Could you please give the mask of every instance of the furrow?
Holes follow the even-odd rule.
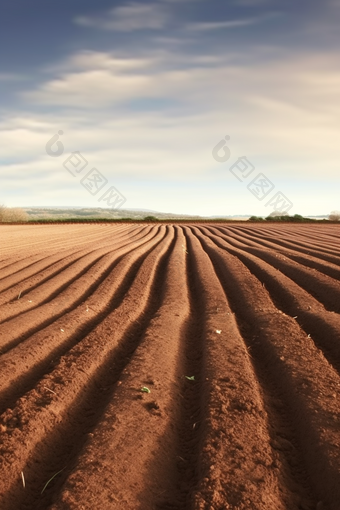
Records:
[[[229,242],[234,246],[243,249],[248,246],[260,248],[262,246],[278,254],[294,260],[302,265],[316,269],[320,272],[335,279],[340,280],[340,270],[339,266],[328,262],[322,262],[321,259],[308,255],[303,255],[297,251],[281,247],[280,248],[275,244],[268,241],[261,240],[261,242],[257,241],[249,241],[240,235],[230,234],[228,231],[228,235],[224,234],[221,229],[210,227],[208,227],[209,231],[220,236],[222,238]]]
[[[300,503],[313,501],[313,497],[305,486],[303,478],[287,466],[286,458],[278,453],[272,446],[273,432],[270,423],[272,416],[271,409],[267,409],[267,402],[252,365],[252,360],[238,327],[213,264],[196,236],[189,234],[193,241],[190,249],[195,257],[197,285],[195,296],[202,296],[205,317],[204,338],[205,353],[204,358],[208,386],[202,404],[207,406],[208,414],[203,425],[206,437],[202,442],[201,449],[200,483],[194,498],[194,510],[204,510],[230,508],[237,508],[241,510],[256,509],[297,509]]]
[[[296,229],[292,230],[288,224],[284,228],[284,224],[282,224],[281,232],[284,232],[287,236],[291,237],[292,233],[296,232],[301,235],[307,240],[311,239],[320,241],[320,245],[322,241],[331,242],[331,247],[333,248],[334,244],[339,244],[339,237],[335,235],[332,235],[332,229],[334,229],[334,233],[337,232],[337,226],[333,225],[320,225],[316,224],[312,225],[304,225],[306,226],[296,224]]]
[[[96,253],[96,260],[82,268],[83,269],[74,275],[74,267],[72,266],[69,273],[60,275],[63,280],[63,285],[51,294],[50,285],[46,290],[48,293],[47,299],[43,293],[46,287],[37,289],[37,298],[34,291],[26,296],[27,298],[32,297],[31,301],[34,308],[26,312],[22,312],[13,318],[5,321],[0,326],[0,348],[2,353],[4,353],[18,344],[28,338],[36,332],[55,322],[59,318],[69,312],[91,295],[112,270],[122,255],[116,256],[114,252],[105,253],[98,256],[101,250]],[[130,243],[126,245],[122,243],[123,254],[133,249],[135,247]],[[34,305],[37,300],[40,306]],[[58,287],[61,281],[57,279]]]
[[[21,295],[33,290],[38,286],[62,271],[78,260],[84,255],[94,252],[98,249],[98,244],[94,244],[84,249],[76,252],[72,249],[63,252],[62,257],[60,253],[52,255],[29,265],[4,277],[0,283],[1,289],[0,300],[0,304],[5,303],[18,296],[18,292],[22,291]],[[112,241],[108,244],[101,243],[101,248],[112,248]],[[123,239],[131,240],[130,234],[124,234]],[[117,236],[117,241],[120,241],[121,236]]]
[[[310,238],[314,239],[334,241],[335,240],[332,234],[332,229],[333,225],[325,225],[311,224],[303,226],[302,224],[294,224],[285,225],[284,223],[273,225],[275,224],[259,224],[255,227],[252,225],[247,225],[246,230],[248,228],[254,232],[260,234],[262,233],[269,237],[281,237],[283,236],[292,237],[292,235],[297,235],[308,242]],[[239,226],[242,230],[245,227]],[[334,232],[336,232],[336,226]]]
[[[85,235],[74,238],[74,233],[72,229],[72,225],[69,225],[70,229],[68,233],[64,232],[64,235],[60,237],[58,243],[53,243],[53,240],[49,238],[49,242],[46,247],[46,238],[48,231],[44,233],[45,239],[45,245],[38,247],[34,247],[33,240],[34,232],[32,232],[31,245],[27,247],[18,247],[12,254],[13,260],[21,258],[23,255],[31,257],[39,256],[42,251],[48,256],[66,252],[83,250],[97,247],[99,243],[104,244],[109,244],[112,240],[112,234],[116,238],[128,235],[129,229],[115,229],[102,231],[98,225],[98,231],[95,236],[89,238]],[[53,238],[53,227],[51,233]],[[140,228],[140,226],[136,226],[135,228]],[[5,237],[4,243],[7,241]]]
[[[5,254],[8,256],[18,255],[21,253],[37,253],[41,252],[42,246],[45,250],[44,242],[47,228],[43,230],[36,226],[28,226],[24,229],[19,231],[15,230],[15,226],[12,226],[12,232],[9,231],[6,236],[2,229],[2,237],[4,240],[4,244],[1,249],[1,255]],[[54,233],[58,230],[56,228],[53,233],[50,231],[50,241],[49,245],[52,249],[54,248],[58,249],[62,242],[63,248],[68,242],[69,238],[64,239],[58,238],[58,243],[56,244]],[[14,244],[11,238],[14,231],[18,240]],[[77,237],[74,231],[74,243],[77,244]],[[36,238],[40,233],[40,238],[39,242],[36,242]]]
[[[135,510],[145,508],[166,508],[170,501],[178,505],[174,490],[177,480],[177,467],[178,459],[174,453],[178,441],[176,428],[181,402],[180,393],[183,382],[183,348],[186,322],[189,316],[189,301],[186,281],[185,238],[177,228],[176,241],[156,290],[157,306],[148,316],[147,327],[138,346],[121,376],[103,415],[94,429],[65,484],[52,507],[53,510],[86,508],[125,509]],[[150,393],[140,392],[143,387],[149,389]]]
[[[295,317],[306,333],[310,335],[318,348],[322,350],[329,363],[331,363],[340,374],[340,317],[337,313],[327,311],[324,306],[294,282],[280,272],[264,261],[255,256],[230,247],[227,243],[216,236],[209,234],[209,236],[214,242],[218,246],[237,256],[262,283],[270,292],[273,300],[278,308],[292,317]]]
[[[287,259],[282,255],[275,255],[267,250],[248,248],[246,251],[269,263],[272,267],[276,268],[310,294],[318,301],[323,304],[328,311],[334,311],[340,314],[340,282],[333,279],[321,273],[315,269],[306,269],[298,263]]]
[[[110,314],[93,332],[88,335],[64,357],[54,371],[41,381],[35,389],[20,399],[14,409],[6,411],[1,417],[2,431],[0,493],[1,510],[39,510],[47,507],[56,484],[51,483],[45,491],[41,494],[46,481],[63,468],[59,481],[66,478],[76,459],[85,437],[105,409],[108,396],[104,390],[108,387],[111,394],[115,382],[140,341],[138,320],[145,326],[150,319],[150,304],[152,312],[157,309],[158,296],[156,290],[167,262],[167,254],[174,237],[173,228],[162,242],[145,259],[135,279],[121,305]],[[25,474],[26,485],[25,492],[22,488],[21,472]],[[164,226],[158,229],[164,233]]]
[[[322,244],[333,249],[337,247],[339,247],[340,249],[340,242],[338,238],[339,237],[333,236],[331,235],[329,229],[326,234],[326,232],[319,232],[319,231],[315,229],[314,229],[312,233],[309,227],[305,229],[300,229],[300,230],[303,235],[305,239],[309,241],[310,239],[319,243],[317,244]]]
[[[61,317],[48,327],[41,329],[0,358],[0,398],[1,404],[0,413],[18,398],[31,388],[44,373],[52,371],[60,356],[70,349],[93,330],[113,310],[119,306],[132,283],[144,259],[162,239],[164,232],[159,232],[152,238],[151,232],[148,240],[140,244],[136,243],[133,250],[121,249],[114,257],[121,259],[112,271],[91,295],[75,309]]]
[[[40,252],[42,247],[45,251],[46,231],[49,234],[50,246],[52,250],[57,250],[68,245],[79,246],[92,243],[102,239],[106,233],[103,225],[92,226],[86,225],[80,226],[71,225],[63,226],[59,225],[47,226],[28,225],[16,233],[18,238],[16,245],[11,246],[5,235],[3,237],[6,241],[6,248],[2,248],[2,254],[6,251],[17,253],[21,251],[25,253],[28,249]],[[124,230],[123,226],[113,225],[115,231]],[[35,239],[40,233],[40,240],[36,243]],[[27,237],[27,244],[24,243]],[[72,236],[69,235],[72,231]]]
[[[18,258],[13,256],[7,258],[3,261],[4,263],[6,259],[6,264],[3,264],[0,270],[0,280],[1,280],[5,277],[13,274],[17,271],[27,267],[27,258],[28,260],[27,254],[24,256],[22,256]],[[43,259],[40,253],[35,256],[36,257],[38,261]],[[29,256],[30,260],[34,260],[33,256]],[[46,258],[48,257],[43,257]]]
[[[46,267],[46,260],[47,262],[47,266],[51,258],[53,263],[56,261],[60,260],[60,255],[53,255],[42,257],[41,254],[31,255],[32,256],[27,255],[21,259],[12,263],[8,265],[0,272],[0,276],[1,292],[7,288],[11,286],[11,280],[13,281],[16,277],[18,273],[32,271],[33,275],[37,266],[38,269]],[[70,254],[75,253],[75,249],[70,249]],[[10,281],[9,286],[8,284],[6,288],[6,279]]]
[[[281,239],[282,235],[280,235],[280,239],[273,237],[268,238],[272,242],[277,245],[281,246],[301,252],[305,254],[310,254],[316,257],[333,263],[339,266],[340,264],[340,257],[335,255],[339,253],[336,251],[323,250],[320,246],[316,245],[317,249],[313,249],[310,244],[305,244],[301,242],[297,241],[296,236],[290,241],[285,239]],[[252,236],[256,238],[260,237],[259,233],[252,232]],[[247,235],[244,233],[245,237]],[[230,229],[233,230],[233,228]],[[261,242],[261,240],[258,241]]]
[[[340,432],[338,426],[340,415],[340,377],[316,347],[311,339],[301,330],[296,322],[276,308],[258,279],[247,269],[243,263],[216,246],[212,241],[197,231],[203,246],[213,261],[217,272],[240,323],[248,330],[249,345],[256,361],[267,371],[269,377],[284,397],[296,434],[296,438],[304,459],[304,466],[307,471],[316,493],[319,507],[325,505],[331,510],[337,510],[340,499]]]
[[[43,225],[11,226],[0,225],[0,290],[0,319],[4,353],[0,357],[0,510],[121,510],[338,510],[340,498],[340,329],[340,265],[338,225],[205,223],[181,226],[154,224]]]
[[[254,255],[260,259],[264,260],[284,274],[313,296],[316,300],[320,302],[325,306],[327,310],[334,311],[340,313],[340,282],[333,279],[322,274],[316,270],[308,270],[299,264],[288,259],[282,254],[273,252],[273,250],[250,247],[245,247],[238,243],[241,250]],[[201,230],[214,233],[213,229]],[[220,236],[224,241],[229,239],[225,236]],[[236,246],[236,243],[230,243]]]
[[[61,272],[68,270],[72,272],[75,263],[82,263],[84,255],[89,255],[94,258],[94,264],[99,263],[101,258],[122,247],[127,246],[133,242],[136,236],[130,238],[124,239],[108,247],[84,251],[81,256],[78,252],[77,257],[71,256],[67,263],[62,262],[53,266],[53,273],[49,268],[46,272],[42,271],[35,277],[29,279],[25,284],[21,283],[11,288],[6,295],[0,296],[0,303],[2,298],[7,302],[2,305],[0,312],[0,323],[33,309],[37,308],[41,305],[52,300],[56,296],[60,295],[63,289],[68,286],[67,280],[65,284],[65,275]],[[140,232],[136,239],[142,238],[148,234],[149,228]],[[61,278],[63,283],[58,289],[58,283]],[[10,301],[9,300],[14,294],[15,298]],[[80,272],[77,276],[81,276]]]

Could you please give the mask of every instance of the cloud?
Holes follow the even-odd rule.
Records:
[[[100,69],[95,69],[77,73],[70,73],[57,79],[49,81],[41,86],[38,90],[24,94],[24,98],[32,100],[37,104],[46,105],[50,105],[65,106],[77,108],[94,109],[116,104],[135,96],[142,92],[148,95],[148,85],[152,80],[146,76],[140,75],[123,75],[106,70]]]
[[[231,29],[235,28],[248,26],[263,22],[267,20],[277,16],[282,13],[276,12],[270,12],[263,15],[250,18],[230,20],[221,21],[190,23],[186,25],[186,29],[192,31],[205,31],[223,29]]]
[[[126,32],[149,29],[158,30],[164,28],[169,16],[168,12],[163,5],[154,3],[148,4],[141,4],[133,2],[123,6],[116,7],[100,16],[78,16],[74,21],[79,25],[97,28],[105,30],[112,30]]]
[[[136,157],[133,164],[144,170],[154,168],[161,173],[165,165],[160,161],[172,161],[178,168],[178,160],[167,151],[148,166],[137,162],[146,161],[144,151],[147,147],[156,154],[161,148],[173,143],[172,149],[177,154],[191,146],[194,165],[201,166],[203,146],[206,155],[205,164],[209,167],[210,149],[218,133],[232,135],[241,155],[246,152],[262,160],[267,159],[275,163],[277,169],[286,167],[288,173],[293,160],[319,166],[326,154],[330,162],[328,170],[331,174],[336,171],[338,152],[336,141],[339,124],[340,75],[336,70],[338,57],[312,56],[301,54],[278,61],[270,59],[255,65],[236,65],[206,56],[202,63],[198,60],[193,68],[163,69],[164,62],[151,59],[146,63],[142,58],[143,65],[136,59],[134,65],[116,65],[116,59],[110,55],[100,53],[91,57],[94,68],[90,69],[82,54],[75,55],[70,59],[79,64],[79,72],[70,72],[43,84],[36,90],[29,92],[26,96],[32,103],[62,106],[72,112],[75,106],[87,121],[76,125],[72,120],[68,128],[72,133],[75,129],[83,134],[82,138],[93,151],[104,151],[111,138],[118,142],[120,147],[125,147],[118,166],[124,166],[132,138]],[[155,113],[147,106],[157,99],[160,107]],[[178,104],[165,112],[166,102],[171,100]],[[17,134],[19,140],[31,140],[23,131]],[[200,157],[196,157],[195,148],[199,147]],[[74,145],[80,144],[80,138],[76,137]],[[137,100],[139,107],[137,111],[133,108]],[[55,129],[67,129],[59,124]],[[6,148],[12,144],[6,139]],[[186,168],[190,168],[189,159],[186,163]],[[117,120],[108,122],[110,116]],[[164,99],[164,108],[159,100]],[[301,168],[301,173],[308,170]],[[82,61],[85,69],[81,69]]]
[[[106,70],[117,73],[122,73],[132,71],[149,67],[157,62],[157,56],[136,58],[128,57],[123,57],[111,52],[103,52],[87,50],[83,50],[70,56],[62,61],[56,64],[46,66],[45,71],[53,75],[77,71],[96,70]]]
[[[157,54],[150,58],[119,59],[108,53],[92,52],[87,53],[82,52],[69,58],[65,64],[65,69],[74,68],[74,72],[64,72],[58,77],[42,84],[35,90],[23,93],[23,98],[37,104],[44,105],[65,106],[92,110],[115,105],[120,105],[126,101],[143,98],[178,98],[181,91],[188,95],[187,87],[191,87],[191,69],[181,69],[167,70],[166,65],[168,54]],[[204,66],[197,63],[198,68]]]
[[[260,20],[257,18],[251,18],[247,19],[233,20],[228,21],[218,22],[211,22],[191,23],[187,24],[186,29],[193,31],[204,31],[220,29],[227,28],[227,29],[231,28],[235,28],[239,27],[248,26],[258,22]]]
[[[340,127],[340,74],[337,70],[340,56],[336,54],[298,52],[279,56],[266,48],[252,48],[244,58],[230,59],[222,54],[192,55],[174,52],[148,52],[147,56],[120,57],[116,54],[101,52],[80,52],[70,56],[53,79],[45,81],[24,96],[33,111],[33,104],[54,106],[46,113],[12,114],[0,122],[1,137],[4,142],[0,148],[0,177],[6,184],[4,193],[15,195],[18,181],[27,190],[42,190],[40,204],[45,205],[48,197],[52,197],[57,175],[63,172],[62,158],[49,158],[45,151],[46,142],[60,129],[64,131],[65,160],[69,152],[80,151],[92,167],[96,167],[127,197],[129,207],[147,205],[151,208],[174,210],[168,191],[169,184],[174,187],[173,205],[180,194],[183,210],[200,213],[206,205],[214,215],[217,194],[221,202],[231,204],[231,188],[237,184],[228,168],[239,156],[247,156],[258,172],[262,172],[293,201],[294,182],[298,179],[308,199],[315,203],[317,191],[310,192],[312,184],[323,180],[333,183],[327,192],[329,197],[338,178],[339,150],[337,140]],[[225,165],[217,164],[211,156],[212,148],[226,135],[230,135],[231,161]],[[261,214],[267,212],[255,208],[247,209],[250,195],[245,186],[235,193],[234,212]],[[214,191],[213,199],[198,204],[199,197],[189,188],[207,185]],[[59,204],[64,197],[72,197],[69,186],[75,189],[72,176],[63,176]],[[95,205],[80,185],[73,203]],[[142,186],[143,182],[157,188],[155,195]],[[149,106],[157,98],[160,108],[155,112]],[[163,105],[163,101],[174,101],[175,106],[170,108]],[[41,181],[41,173],[45,167],[46,175]],[[245,196],[244,203],[239,198],[243,191]],[[185,203],[184,188],[189,196]],[[139,193],[137,183],[145,191]],[[339,208],[334,201],[330,208]],[[281,187],[285,178],[287,188]],[[220,190],[223,184],[225,199]],[[295,211],[304,214],[302,208]]]

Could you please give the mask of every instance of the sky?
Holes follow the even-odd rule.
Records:
[[[2,0],[0,10],[0,203],[10,207],[56,206],[128,208],[207,216],[247,214],[265,216],[275,210],[292,214],[319,215],[340,209],[339,180],[340,142],[340,0],[151,0],[147,1],[87,0]]]

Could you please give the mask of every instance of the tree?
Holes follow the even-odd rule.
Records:
[[[144,217],[144,221],[158,221],[158,218],[154,216],[151,215],[149,216]]]
[[[24,222],[28,221],[29,217],[27,213],[23,210],[20,208],[8,208],[4,205],[0,205],[0,223],[23,222]]]
[[[250,221],[264,221],[264,218],[256,216],[252,216],[247,220]]]
[[[332,211],[329,215],[328,219],[331,221],[340,221],[340,211]]]
[[[5,215],[5,207],[4,205],[0,205],[0,222],[2,222]]]
[[[291,219],[287,212],[282,212],[282,213],[278,211],[273,211],[270,215],[265,218],[265,220],[270,221],[290,221]]]

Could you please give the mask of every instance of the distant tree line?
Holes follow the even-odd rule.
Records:
[[[327,221],[340,221],[340,211],[333,211],[329,214],[328,219],[319,220],[312,218],[308,218],[301,216],[303,215],[296,214],[292,216],[289,216],[288,213],[282,213],[274,211],[268,215],[270,216],[265,217],[265,218],[257,216],[251,216],[247,221],[258,222],[270,221],[285,222],[304,222]]]
[[[95,222],[134,222],[138,221],[157,222],[168,221],[181,222],[190,222],[190,219],[161,219],[151,215],[146,216],[143,218],[131,218],[127,217],[123,218],[97,218],[83,217],[85,216],[89,216],[89,212],[83,212],[82,218],[76,217],[72,218],[48,218],[50,219],[34,218],[30,217],[22,208],[10,208],[0,204],[0,223],[19,223],[23,222],[38,223],[52,223]],[[328,215],[328,219],[319,220],[311,218],[307,218],[297,214],[289,216],[287,212],[283,213],[276,211],[274,211],[264,218],[259,216],[251,216],[247,221],[256,222],[274,221],[277,222],[315,222],[320,221],[325,222],[330,221],[335,222],[340,221],[340,211],[335,210]],[[222,221],[229,222],[233,220],[217,219],[210,219],[203,218],[195,221],[196,222],[207,222]]]

